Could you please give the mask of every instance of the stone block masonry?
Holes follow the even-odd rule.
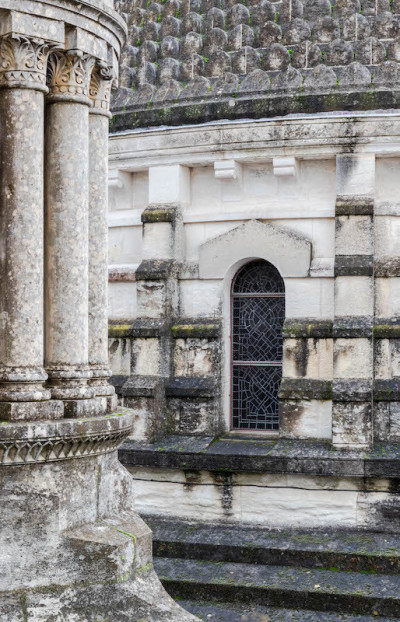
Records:
[[[354,0],[273,0],[265,2],[236,2],[185,0],[148,3],[144,0],[133,5],[129,0],[119,0],[117,6],[129,23],[128,40],[121,56],[121,84],[114,101],[116,114],[112,125],[117,130],[158,125],[175,125],[221,119],[256,118],[296,113],[337,110],[365,110],[397,108],[399,84],[399,30],[400,6],[397,1]]]

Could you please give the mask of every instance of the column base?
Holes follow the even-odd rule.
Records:
[[[133,479],[118,461],[117,447],[131,432],[134,420],[133,413],[124,408],[113,416],[78,421],[66,420],[36,424],[7,424],[0,427],[0,522],[3,528],[2,549],[3,568],[0,577],[0,603],[1,619],[10,622],[33,619],[37,622],[49,622],[60,619],[87,622],[98,620],[165,622],[195,622],[196,618],[180,608],[164,590],[153,569],[151,532],[135,511]]]
[[[56,420],[64,418],[64,406],[62,401],[56,400],[47,400],[49,401],[27,402],[0,402],[0,420],[12,422],[15,421],[24,421],[29,420],[33,421],[42,420]]]
[[[64,406],[64,418],[87,418],[100,416],[105,414],[108,412],[107,397],[95,397],[90,399],[74,400],[66,400],[63,402]]]

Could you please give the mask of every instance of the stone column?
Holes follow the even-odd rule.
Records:
[[[46,250],[46,273],[45,306],[46,318],[45,360],[53,398],[64,400],[65,417],[91,416],[105,413],[107,399],[95,398],[95,389],[89,386],[90,372],[88,362],[88,277],[89,257],[88,253],[89,143],[89,85],[95,60],[93,56],[75,51],[51,54],[49,61],[49,93],[46,122],[46,186],[45,190],[46,208],[45,232]]]
[[[92,375],[91,384],[98,397],[106,397],[108,410],[112,410],[118,405],[114,387],[107,381],[111,375],[108,362],[108,299],[107,295],[108,283],[108,225],[107,221],[108,197],[108,126],[110,115],[109,106],[113,72],[111,68],[97,66],[93,71],[90,89],[90,94],[93,104],[89,116],[89,362]]]
[[[43,367],[43,162],[44,95],[47,91],[46,82],[46,68],[48,55],[57,40],[62,41],[63,31],[51,20],[37,18],[36,24],[30,24],[32,36],[21,35],[21,31],[29,32],[29,20],[12,10],[2,22],[2,35],[0,41],[0,108],[1,126],[0,149],[0,348],[0,419],[10,420],[61,418],[63,414],[62,402],[50,401],[50,392],[42,386],[47,377]],[[42,31],[54,36],[52,41],[35,38]]]
[[[339,154],[336,159],[337,175],[336,224],[335,249],[335,293],[333,335],[334,339],[333,400],[332,425],[333,443],[336,447],[353,448],[369,447],[373,439],[372,410],[373,390],[373,351],[374,287],[373,267],[374,221],[375,154]]]

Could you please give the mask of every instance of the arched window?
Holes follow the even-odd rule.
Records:
[[[285,291],[283,279],[277,269],[266,260],[254,260],[243,266],[233,279],[231,292],[232,352],[232,427],[236,429],[279,430],[279,408],[278,393],[282,375],[283,325],[285,314]]]

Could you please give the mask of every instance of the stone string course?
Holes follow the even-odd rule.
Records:
[[[287,94],[310,95],[330,94],[339,96],[351,92],[363,92],[367,95],[379,91],[393,90],[400,85],[400,0],[298,0],[239,2],[232,0],[165,0],[159,3],[148,0],[117,0],[116,7],[128,22],[128,40],[121,57],[120,72],[120,87],[114,99],[115,114],[129,110],[162,109],[169,107],[197,101],[211,102],[227,98],[233,108],[236,104],[233,99],[277,97]],[[336,108],[331,96],[330,108]]]

